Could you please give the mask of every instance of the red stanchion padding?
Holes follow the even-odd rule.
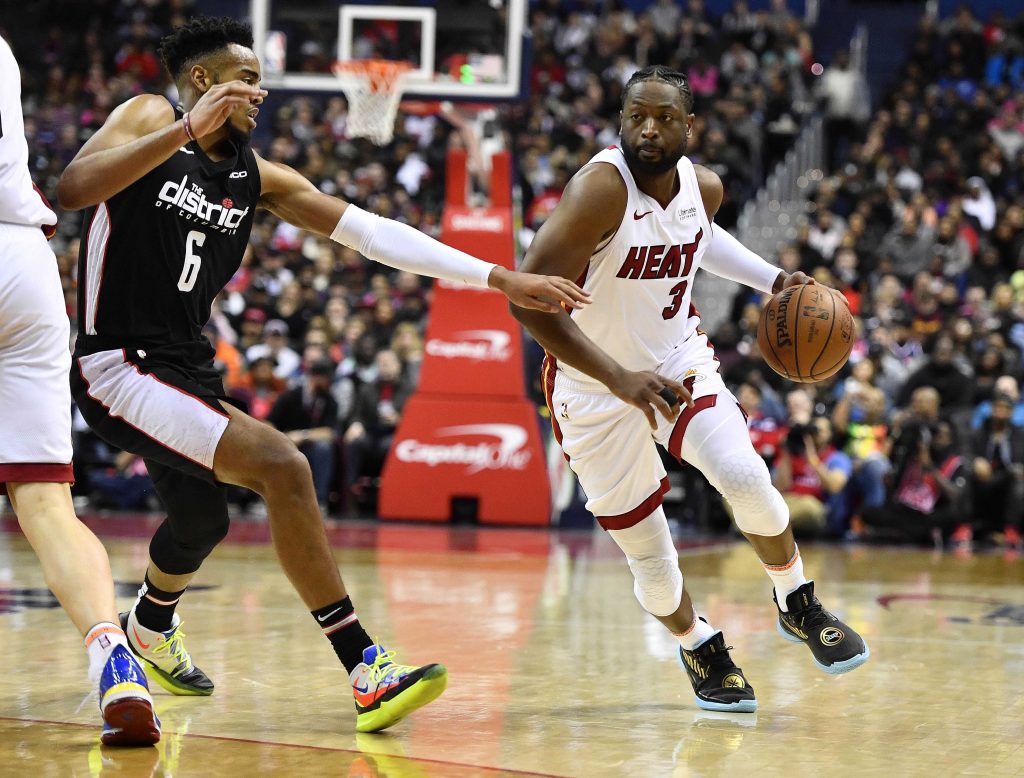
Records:
[[[435,286],[425,342],[418,392],[434,394],[485,396],[490,399],[501,398],[511,399],[524,397],[521,329],[509,312],[506,298],[498,292],[438,281]],[[506,211],[486,208],[448,207],[443,217],[442,238],[448,244],[491,262],[509,266],[512,253],[510,214]]]
[[[476,519],[480,524],[549,525],[551,513],[550,493],[536,411],[526,398],[472,402],[464,397],[438,397],[417,393],[407,402],[382,474],[378,511],[382,519],[405,519],[448,522],[457,507],[475,506]]]

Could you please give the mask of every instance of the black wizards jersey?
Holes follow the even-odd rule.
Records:
[[[212,302],[238,269],[249,238],[261,188],[256,158],[249,145],[235,145],[233,155],[214,163],[194,141],[189,143],[132,185],[86,212],[81,240],[78,283],[79,352],[90,352],[115,348],[181,347],[194,355],[197,344],[207,345],[201,331],[209,318]]]

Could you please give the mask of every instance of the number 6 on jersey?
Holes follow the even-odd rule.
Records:
[[[207,237],[204,233],[193,229],[187,235],[186,240],[184,265],[177,286],[181,292],[191,292],[197,280],[202,259],[198,254],[193,253],[193,245],[202,247]]]

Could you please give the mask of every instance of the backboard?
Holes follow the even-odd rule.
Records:
[[[336,0],[250,0],[256,55],[263,64],[264,84],[269,88],[338,92],[339,86],[330,69],[335,60],[362,59],[394,59],[410,61],[415,69],[402,89],[407,96],[457,101],[513,99],[520,96],[527,0],[392,0],[388,2],[340,2]]]

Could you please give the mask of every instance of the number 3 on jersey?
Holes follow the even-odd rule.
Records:
[[[662,310],[663,319],[667,320],[675,317],[679,312],[688,285],[688,281],[684,280],[673,287],[670,292],[671,300],[671,304]]]
[[[202,261],[201,257],[193,251],[194,246],[202,247],[207,236],[202,232],[193,230],[187,234],[186,240],[184,264],[177,286],[181,292],[190,292],[194,288]]]

